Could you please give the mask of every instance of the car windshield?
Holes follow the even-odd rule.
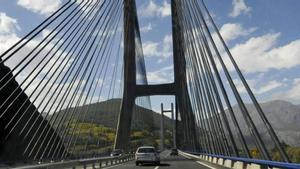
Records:
[[[111,153],[122,153],[122,150],[115,150]]]
[[[138,151],[138,153],[155,153],[155,152],[154,148],[140,148]]]

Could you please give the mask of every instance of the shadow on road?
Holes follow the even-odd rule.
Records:
[[[159,166],[161,167],[170,166],[170,164],[166,163],[161,163]]]
[[[193,159],[189,159],[178,156],[171,156],[163,158],[163,161],[166,162],[171,161],[169,162],[174,161],[190,161]]]
[[[144,164],[140,167],[142,167],[145,166],[143,167],[150,166],[155,166],[166,167],[171,165],[167,163],[161,163],[160,165],[148,164]]]

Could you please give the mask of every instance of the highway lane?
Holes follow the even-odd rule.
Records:
[[[105,168],[108,169],[148,169],[146,168],[153,169],[213,169],[208,167],[207,167],[193,160],[186,158],[182,156],[170,156],[169,153],[171,152],[167,151],[165,151],[161,153],[161,165],[158,166],[154,165],[146,165],[140,166],[142,165],[136,166],[134,161],[122,164],[116,166],[112,166]]]

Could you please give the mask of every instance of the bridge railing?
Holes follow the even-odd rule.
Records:
[[[224,166],[225,167],[237,169],[265,169],[270,168],[274,169],[281,168],[296,169],[300,169],[300,164],[292,163],[281,162],[265,160],[253,159],[244,158],[236,157],[232,157],[219,155],[207,154],[192,152],[184,151],[180,151],[181,154],[188,156],[192,158],[199,159],[220,165]]]
[[[14,169],[51,169],[70,168],[74,169],[80,167],[81,167],[84,169],[90,168],[90,167],[94,169],[96,168],[100,168],[114,165],[126,162],[134,159],[134,155],[132,154],[128,154],[126,155],[115,157],[102,157],[98,158],[82,159],[66,161],[55,162],[49,163],[40,164],[23,166],[19,167],[15,167]]]

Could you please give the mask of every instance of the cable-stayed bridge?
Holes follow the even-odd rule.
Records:
[[[174,71],[174,83],[152,85],[148,84],[135,0],[87,0],[77,1],[73,0],[67,2],[39,25],[0,56],[0,122],[1,137],[0,158],[1,162],[20,166],[38,163],[43,164],[28,166],[30,168],[60,168],[91,164],[93,168],[104,167],[122,162],[127,162],[115,167],[124,168],[134,167],[126,161],[132,160],[132,154],[110,158],[107,153],[113,149],[121,149],[128,153],[136,150],[138,146],[145,144],[157,144],[155,135],[157,131],[155,121],[157,115],[151,111],[152,107],[149,96],[156,95],[175,95],[175,119],[170,122],[175,128],[173,141],[183,157],[170,158],[167,152],[162,153],[164,167],[190,168],[211,166],[218,167],[215,163],[229,167],[278,167],[300,168],[298,164],[291,164],[285,149],[268,120],[235,61],[203,1],[199,0],[171,0]],[[245,101],[236,85],[236,78],[240,81],[256,110],[255,118],[249,112],[245,105]],[[267,133],[280,157],[280,162],[275,162],[262,133]],[[243,121],[238,121],[232,106],[236,102],[242,114]],[[264,122],[263,128],[257,128],[257,120]],[[250,134],[252,138],[245,138],[245,132]],[[242,131],[241,126],[246,126],[247,131]],[[230,65],[235,71],[229,71]],[[199,164],[194,163],[195,158]]]

